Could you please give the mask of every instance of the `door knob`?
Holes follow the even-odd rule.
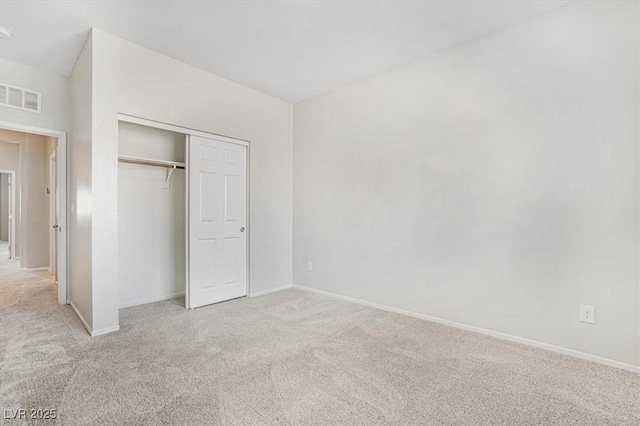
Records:
[[[56,228],[60,227],[56,224],[52,226],[54,229],[58,229]]]
[[[244,232],[245,230],[244,226],[243,228],[242,226],[240,229],[240,232]]]

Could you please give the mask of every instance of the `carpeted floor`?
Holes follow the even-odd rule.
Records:
[[[240,299],[191,311],[184,310],[180,299],[121,310],[121,332],[90,339],[69,307],[56,305],[55,286],[47,272],[28,273],[18,271],[15,264],[3,260],[0,271],[0,410],[23,408],[57,409],[57,419],[42,424],[195,425],[349,425],[382,424],[407,425],[640,425],[640,375],[424,321],[291,289],[255,299]],[[21,423],[1,418],[0,422]]]

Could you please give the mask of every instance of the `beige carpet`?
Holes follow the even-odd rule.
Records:
[[[374,424],[419,425],[640,425],[640,375],[404,316],[294,290],[252,299],[242,299],[186,312],[180,299],[121,310],[121,332],[90,339],[69,307],[55,305],[55,287],[47,273],[19,273],[14,264],[4,261],[1,266],[0,307],[0,410],[23,408],[56,408],[58,413],[57,424],[296,425],[357,425]]]

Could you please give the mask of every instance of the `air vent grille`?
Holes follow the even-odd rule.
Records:
[[[38,93],[32,92],[24,91],[24,108],[28,110],[38,112],[39,110],[39,99],[40,97]]]
[[[37,92],[28,89],[24,89],[19,87],[7,85],[3,83],[4,84],[0,84],[0,105],[32,112],[41,113],[41,94]]]

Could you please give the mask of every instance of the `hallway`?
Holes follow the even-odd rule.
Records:
[[[68,309],[66,307],[57,305],[57,287],[55,281],[55,276],[50,274],[47,270],[31,271],[20,270],[20,260],[11,260],[7,258],[6,241],[0,245],[0,310],[2,313],[2,318],[6,319],[5,314],[5,310],[9,310],[17,304],[38,306],[39,309],[50,304],[52,308]],[[27,313],[22,309],[21,316]],[[21,318],[21,322],[29,319],[27,318]]]
[[[0,371],[2,377],[0,384],[0,405],[4,408],[11,409],[48,406],[60,399],[60,392],[50,393],[52,383],[56,380],[50,376],[51,366],[69,364],[71,360],[68,351],[77,346],[78,339],[87,340],[88,336],[70,307],[57,304],[57,290],[54,277],[45,270],[39,271],[25,271],[19,269],[19,260],[9,260],[4,254],[0,261]],[[47,390],[39,398],[35,392],[20,392],[20,388],[33,390],[38,388]],[[47,394],[46,402],[39,399]]]
[[[44,305],[66,309],[66,307],[58,306],[56,302],[57,298],[57,287],[55,281],[55,276],[50,274],[47,270],[31,271],[20,270],[20,260],[8,260],[8,255],[6,242],[0,243],[0,308],[4,318],[5,309],[9,309],[16,304],[36,305],[40,308]],[[27,318],[20,318],[24,321]]]

